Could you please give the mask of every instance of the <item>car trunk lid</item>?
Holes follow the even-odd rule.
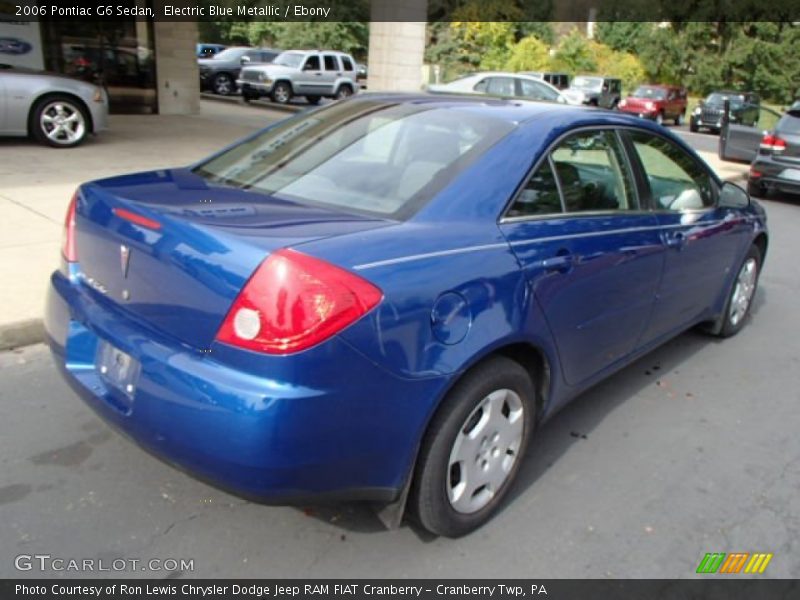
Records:
[[[318,239],[351,233],[388,225],[394,222],[302,205],[251,191],[208,185],[203,179],[185,168],[137,174],[94,182],[81,187],[77,209],[75,239],[81,280],[92,292],[131,318],[193,347],[204,349],[209,347],[232,302],[257,266],[273,251]]]

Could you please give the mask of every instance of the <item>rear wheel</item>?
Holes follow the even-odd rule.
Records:
[[[292,97],[292,90],[290,85],[285,82],[279,82],[274,85],[271,95],[273,101],[279,104],[288,104]]]
[[[753,298],[757,289],[758,280],[762,258],[759,248],[753,244],[749,250],[739,269],[721,318],[724,319],[722,326],[718,333],[719,337],[729,337],[739,332],[743,326],[751,308]]]
[[[54,147],[65,148],[77,146],[84,141],[89,131],[89,119],[83,107],[75,100],[67,96],[54,95],[43,99],[35,105],[31,118],[31,131],[37,140]]]
[[[656,116],[655,121],[658,125],[663,125],[664,121],[664,117],[663,112],[659,112]]]
[[[488,521],[500,505],[517,474],[531,434],[535,404],[534,388],[527,371],[517,363],[505,357],[494,357],[468,372],[449,393],[434,417],[424,438],[412,486],[409,506],[424,527],[435,534],[454,537],[466,534]]]
[[[683,121],[683,115],[682,113],[678,113],[675,118],[673,123],[677,126],[681,126]]]
[[[353,94],[353,89],[348,85],[344,84],[339,87],[335,96],[336,99],[343,99],[348,97]]]

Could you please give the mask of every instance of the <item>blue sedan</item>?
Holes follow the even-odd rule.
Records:
[[[740,187],[722,182],[685,144],[660,126],[618,113],[554,104],[448,96],[363,95],[284,120],[192,166],[121,176],[83,184],[67,209],[62,265],[51,277],[46,315],[48,341],[65,378],[94,411],[150,452],[216,485],[270,503],[290,503],[327,498],[370,501],[385,504],[384,517],[396,524],[407,509],[432,533],[460,536],[487,522],[508,493],[535,429],[583,391],[684,330],[698,325],[723,338],[735,334],[745,325],[767,247],[766,214]]]

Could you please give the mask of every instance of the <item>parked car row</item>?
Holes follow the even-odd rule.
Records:
[[[202,91],[211,91],[220,95],[230,95],[238,91],[236,82],[239,77],[241,69],[246,65],[271,63],[281,52],[270,48],[231,47],[223,50],[209,58],[198,59],[200,86]]]

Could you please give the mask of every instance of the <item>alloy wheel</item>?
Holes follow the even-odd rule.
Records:
[[[509,389],[499,389],[487,395],[469,415],[460,429],[450,453],[446,480],[448,499],[454,511],[465,514],[472,514],[484,508],[500,490],[509,477],[517,460],[523,438],[524,418],[524,406],[519,394]]]
[[[756,287],[757,275],[757,261],[751,256],[743,265],[738,275],[730,304],[729,317],[731,324],[735,326],[745,317],[751,302]]]
[[[58,145],[68,145],[75,144],[83,138],[86,132],[86,122],[83,114],[80,109],[66,101],[58,100],[47,104],[41,112],[39,123],[41,130],[49,140]]]

